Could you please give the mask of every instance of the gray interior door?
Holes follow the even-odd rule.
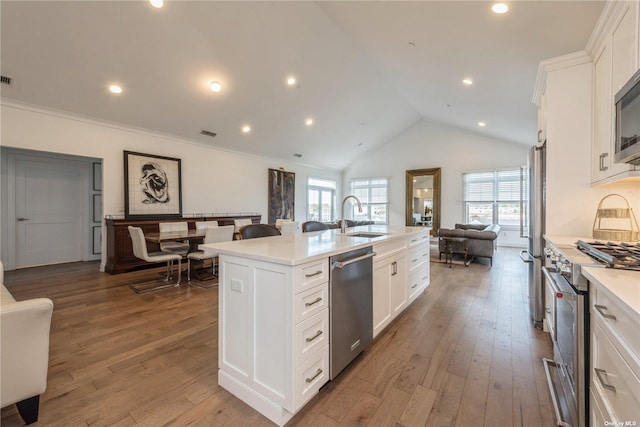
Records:
[[[52,159],[42,160],[31,160],[17,159],[15,165],[15,196],[16,268],[65,262],[78,261],[82,259],[83,167],[76,162]]]

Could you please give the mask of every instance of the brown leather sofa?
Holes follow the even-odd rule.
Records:
[[[485,225],[481,224],[455,224],[455,229],[440,228],[438,232],[439,238],[439,253],[440,259],[445,251],[445,240],[441,237],[453,237],[466,238],[465,247],[467,254],[470,258],[479,257],[484,257],[489,258],[491,266],[493,255],[497,247],[497,238],[500,231],[500,226],[496,224]]]

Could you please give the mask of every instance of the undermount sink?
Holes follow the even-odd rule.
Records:
[[[365,232],[356,232],[354,233],[347,233],[343,234],[344,236],[355,237],[368,238],[372,238],[381,237],[387,235],[388,233]]]

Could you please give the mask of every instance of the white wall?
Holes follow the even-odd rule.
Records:
[[[277,169],[281,167],[296,174],[295,207],[295,219],[301,221],[306,220],[306,184],[308,176],[334,180],[340,185],[342,178],[340,171],[313,168],[285,162],[227,151],[168,136],[65,114],[41,108],[3,101],[1,108],[2,127],[0,142],[4,146],[98,158],[103,159],[103,214],[108,215],[124,215],[124,168],[123,151],[127,150],[171,157],[180,158],[182,163],[182,183],[183,213],[218,213],[257,212],[261,214],[263,223],[267,221],[268,184],[268,168]],[[106,249],[103,241],[103,266],[105,261]]]
[[[366,177],[388,177],[390,181],[390,225],[405,225],[405,171],[411,169],[433,168],[438,167],[442,168],[441,185],[441,227],[453,228],[454,224],[463,222],[462,185],[462,173],[471,171],[488,170],[520,166],[526,164],[528,147],[487,137],[474,133],[430,121],[425,119],[419,122],[391,140],[378,150],[362,158],[345,170],[343,188],[348,191],[350,179]],[[505,244],[525,245],[514,232],[502,232],[498,243]],[[536,136],[532,134],[532,145]]]
[[[547,136],[546,233],[550,235],[561,235],[591,238],[596,214],[600,200],[610,194],[620,194],[628,200],[636,215],[640,212],[640,181],[620,182],[597,187],[591,187],[591,104],[592,62],[553,70],[548,73],[546,83]],[[604,220],[601,225],[602,228],[630,228],[630,223],[615,222]],[[626,207],[620,198],[606,199],[604,207]]]

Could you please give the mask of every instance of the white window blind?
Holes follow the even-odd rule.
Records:
[[[505,227],[515,227],[520,225],[520,217],[526,212],[528,191],[527,181],[522,179],[522,168],[518,168],[481,172],[467,173],[463,174],[463,194],[465,210],[465,222],[497,223]]]
[[[351,194],[355,195],[360,201],[362,205],[363,211],[359,212],[356,204],[353,205],[352,216],[353,220],[368,220],[375,221],[376,224],[388,224],[388,179],[384,178],[374,178],[372,179],[353,179],[350,183]]]

